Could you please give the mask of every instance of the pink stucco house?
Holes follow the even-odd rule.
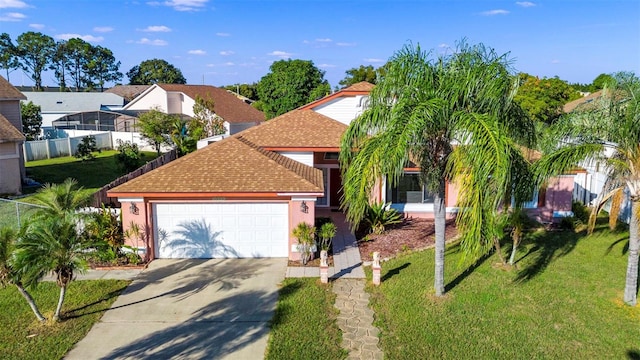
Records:
[[[20,101],[27,99],[22,93],[1,76],[0,79],[0,194],[17,194],[21,192],[22,182],[26,175],[22,145],[25,140],[22,130],[22,124],[20,108]]]
[[[128,240],[131,245],[144,248],[150,258],[278,257],[299,258],[292,230],[302,220],[313,225],[317,209],[339,209],[342,183],[338,160],[340,141],[350,122],[358,116],[366,106],[371,84],[362,82],[217,142],[110,190],[108,195],[121,201],[125,231],[134,222],[147,231],[148,242],[142,244],[133,237]],[[387,202],[410,217],[433,217],[432,196],[418,182],[418,169],[408,167],[398,185],[392,188],[382,182],[372,197]],[[539,202],[537,195],[529,205],[534,215],[550,221],[554,211],[570,211],[573,180],[565,182],[561,176],[557,182],[552,181]],[[455,184],[447,184],[446,205],[450,216],[455,215],[457,192]],[[568,193],[568,203],[564,197],[564,192]]]

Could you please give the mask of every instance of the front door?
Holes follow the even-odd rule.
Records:
[[[336,168],[330,168],[329,195],[330,207],[339,207],[342,195],[342,182],[340,169]]]

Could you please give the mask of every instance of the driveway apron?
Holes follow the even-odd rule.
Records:
[[[268,323],[274,312],[278,296],[278,285],[283,279],[287,263],[286,259],[240,259],[182,260],[154,260],[130,285],[85,337],[67,354],[66,359],[258,359],[263,358],[268,338]]]

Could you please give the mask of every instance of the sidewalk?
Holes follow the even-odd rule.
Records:
[[[83,274],[79,273],[75,274],[75,280],[132,280],[138,276],[143,270],[143,268],[133,268],[131,269],[111,269],[97,270],[91,269],[87,271]],[[47,281],[55,281],[55,275],[49,274],[42,280]]]

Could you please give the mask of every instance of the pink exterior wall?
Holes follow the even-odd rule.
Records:
[[[305,213],[301,211],[301,206],[302,200],[291,200],[289,203],[289,260],[300,260],[300,253],[293,251],[298,241],[293,235],[293,229],[301,222],[306,222],[312,226],[315,224],[315,201],[304,200],[309,210]]]
[[[141,201],[139,202],[134,202],[137,208],[137,214],[133,214],[130,209],[132,202],[121,202],[122,225],[125,235],[130,231],[132,223],[137,224],[139,229],[142,234],[146,233],[146,239],[150,239],[147,244],[143,238],[137,237],[132,234],[129,234],[130,236],[125,236],[125,244],[129,246],[136,247],[140,249],[145,249],[145,254],[140,254],[144,259],[145,255],[150,255],[149,259],[153,259],[152,242],[151,236],[152,230],[151,224],[147,220],[147,204]]]
[[[574,182],[574,175],[565,175],[550,179],[546,191],[544,204],[545,205],[538,209],[538,214],[540,221],[547,222],[559,221],[559,218],[554,219],[553,216],[554,211],[571,211],[572,205]]]

